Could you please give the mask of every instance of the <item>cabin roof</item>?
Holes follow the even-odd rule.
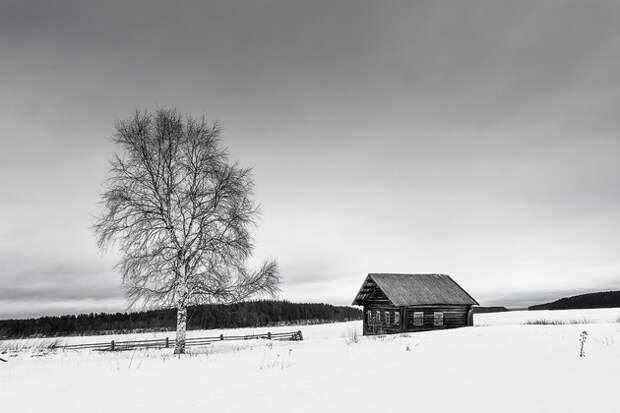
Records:
[[[478,305],[477,301],[473,298],[448,275],[442,274],[404,274],[382,273],[369,273],[354,300],[352,305],[364,305],[378,287],[391,302],[395,306],[451,304],[462,305]]]

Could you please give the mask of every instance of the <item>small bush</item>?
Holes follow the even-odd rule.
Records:
[[[579,357],[584,357],[586,356],[584,348],[585,343],[587,339],[588,334],[587,331],[582,331],[579,338],[580,348]]]

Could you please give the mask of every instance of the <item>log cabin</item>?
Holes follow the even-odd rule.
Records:
[[[441,274],[409,274],[369,273],[354,300],[353,305],[363,306],[364,313],[363,326],[363,335],[373,335],[430,330],[469,326],[473,325],[473,315],[472,306],[480,304],[455,282],[449,275]]]

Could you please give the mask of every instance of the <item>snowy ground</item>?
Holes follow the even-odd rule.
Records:
[[[34,345],[35,341],[0,342],[0,348],[23,348],[0,355],[10,361],[0,364],[0,412],[107,412],[266,412],[383,412],[406,411],[431,412],[589,412],[619,412],[620,401],[616,393],[620,379],[620,309],[603,310],[543,311],[482,314],[476,316],[477,327],[380,337],[362,337],[357,343],[351,342],[354,331],[361,331],[361,322],[301,327],[305,340],[301,342],[224,342],[198,349],[180,358],[172,356],[170,350],[142,350],[123,352],[62,351],[45,355],[24,345]],[[587,323],[558,325],[523,325],[528,321],[541,320]],[[589,335],[585,347],[587,356],[580,359],[578,337],[585,329]],[[67,342],[105,341],[107,336],[68,338]],[[190,332],[193,336],[221,334],[213,330]],[[266,329],[240,329],[233,332],[260,332]],[[159,333],[140,335],[145,338],[164,336]]]

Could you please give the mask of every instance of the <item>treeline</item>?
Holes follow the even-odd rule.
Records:
[[[315,324],[328,322],[357,320],[362,318],[362,312],[357,308],[314,303],[293,303],[285,301],[261,300],[229,305],[219,305],[215,304],[196,306],[188,308],[188,329],[201,329],[255,327],[261,327],[278,325]],[[176,330],[176,310],[170,309],[125,313],[95,313],[75,315],[53,316],[29,319],[0,320],[0,339],[78,335],[87,335]]]
[[[541,304],[528,307],[529,310],[551,310],[574,309],[608,308],[620,307],[620,291],[608,291],[604,292],[590,293],[574,296],[562,298],[550,303]]]
[[[485,307],[481,306],[477,306],[472,308],[474,313],[490,313],[501,312],[505,312],[509,311],[506,307],[502,306],[489,306]]]

